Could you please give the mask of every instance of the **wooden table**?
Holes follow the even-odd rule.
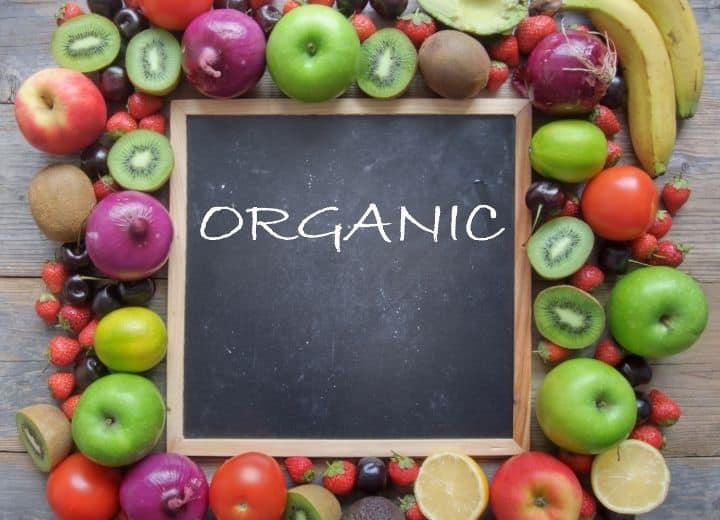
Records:
[[[53,15],[60,2],[45,0],[0,0],[0,329],[4,344],[0,351],[0,473],[4,481],[0,488],[0,518],[9,520],[51,518],[44,496],[45,476],[34,469],[18,440],[14,422],[14,411],[29,404],[51,401],[46,385],[47,373],[46,342],[53,333],[34,316],[33,304],[43,287],[38,277],[42,261],[52,257],[54,245],[45,240],[32,221],[26,200],[27,183],[36,171],[59,158],[46,156],[29,146],[17,130],[13,114],[14,96],[22,81],[35,71],[53,65],[48,46],[54,25]],[[688,519],[699,520],[720,519],[720,355],[716,351],[720,341],[720,211],[720,55],[720,0],[692,0],[703,33],[706,57],[706,87],[697,117],[681,123],[678,143],[668,174],[686,172],[693,187],[693,197],[677,218],[670,237],[693,248],[682,268],[701,282],[710,302],[710,322],[704,335],[694,348],[683,354],[656,362],[653,385],[666,391],[681,404],[684,414],[680,422],[666,431],[667,445],[664,451],[672,472],[673,482],[668,500],[661,508],[645,517],[660,520]],[[280,95],[267,76],[250,95],[272,97]],[[164,315],[166,304],[166,284],[163,279],[152,307]],[[544,449],[549,446],[533,420],[533,448]],[[429,96],[421,80],[417,78],[408,96]],[[165,369],[163,364],[152,372],[154,380],[164,389]],[[533,382],[536,388],[546,369],[535,361]],[[175,97],[196,96],[189,87],[182,85]],[[211,473],[219,461],[203,460],[202,465]],[[496,462],[482,463],[490,475],[497,466]],[[626,151],[631,149],[625,134],[619,137]],[[505,85],[499,95],[513,96],[511,89]],[[358,95],[355,89],[347,95]]]

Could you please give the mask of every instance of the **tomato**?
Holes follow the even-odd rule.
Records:
[[[47,483],[47,499],[51,509],[60,520],[110,520],[116,515],[120,508],[119,497],[119,489],[122,478],[122,474],[118,469],[101,466],[93,462],[80,453],[75,453],[66,458],[50,473]]]
[[[658,205],[658,194],[656,186],[648,174],[638,168],[630,166],[616,166],[603,171],[588,181],[581,198],[581,208],[583,216],[595,233],[601,237],[616,241],[627,241],[635,239],[650,228],[654,221]]]
[[[219,520],[280,520],[286,506],[287,494],[284,476],[280,467],[274,459],[264,454],[251,452],[236,456],[223,463],[212,478],[209,491],[210,508]]]
[[[211,8],[213,4],[213,0],[142,0],[141,4],[143,12],[152,23],[159,27],[170,30],[184,30],[190,23],[194,19]]]

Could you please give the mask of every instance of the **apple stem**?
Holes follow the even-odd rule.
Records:
[[[314,56],[317,52],[317,46],[312,42],[311,42],[307,44],[307,49],[308,53],[310,56]]]
[[[216,79],[222,76],[221,72],[213,67],[214,64],[218,62],[220,56],[218,51],[211,47],[204,47],[200,53],[198,61],[200,67],[204,73]]]

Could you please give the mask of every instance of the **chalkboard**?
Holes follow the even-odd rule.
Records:
[[[526,161],[530,114],[526,102],[514,100],[372,102],[368,100],[343,100],[321,105],[301,105],[287,100],[175,101],[172,108],[172,137],[178,164],[171,183],[171,211],[177,230],[170,263],[168,387],[168,446],[190,455],[228,455],[253,448],[279,456],[297,453],[316,455],[389,454],[391,450],[422,455],[443,447],[456,447],[473,454],[506,455],[527,447],[529,398],[529,273],[521,246],[527,236],[528,215],[520,199],[529,176]]]

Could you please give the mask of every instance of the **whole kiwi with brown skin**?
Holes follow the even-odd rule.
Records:
[[[479,41],[464,33],[453,30],[444,30],[436,33],[424,41],[419,52],[419,66],[423,77],[430,88],[436,93],[443,97],[454,99],[463,99],[476,97],[487,84],[491,63],[488,53]]]

